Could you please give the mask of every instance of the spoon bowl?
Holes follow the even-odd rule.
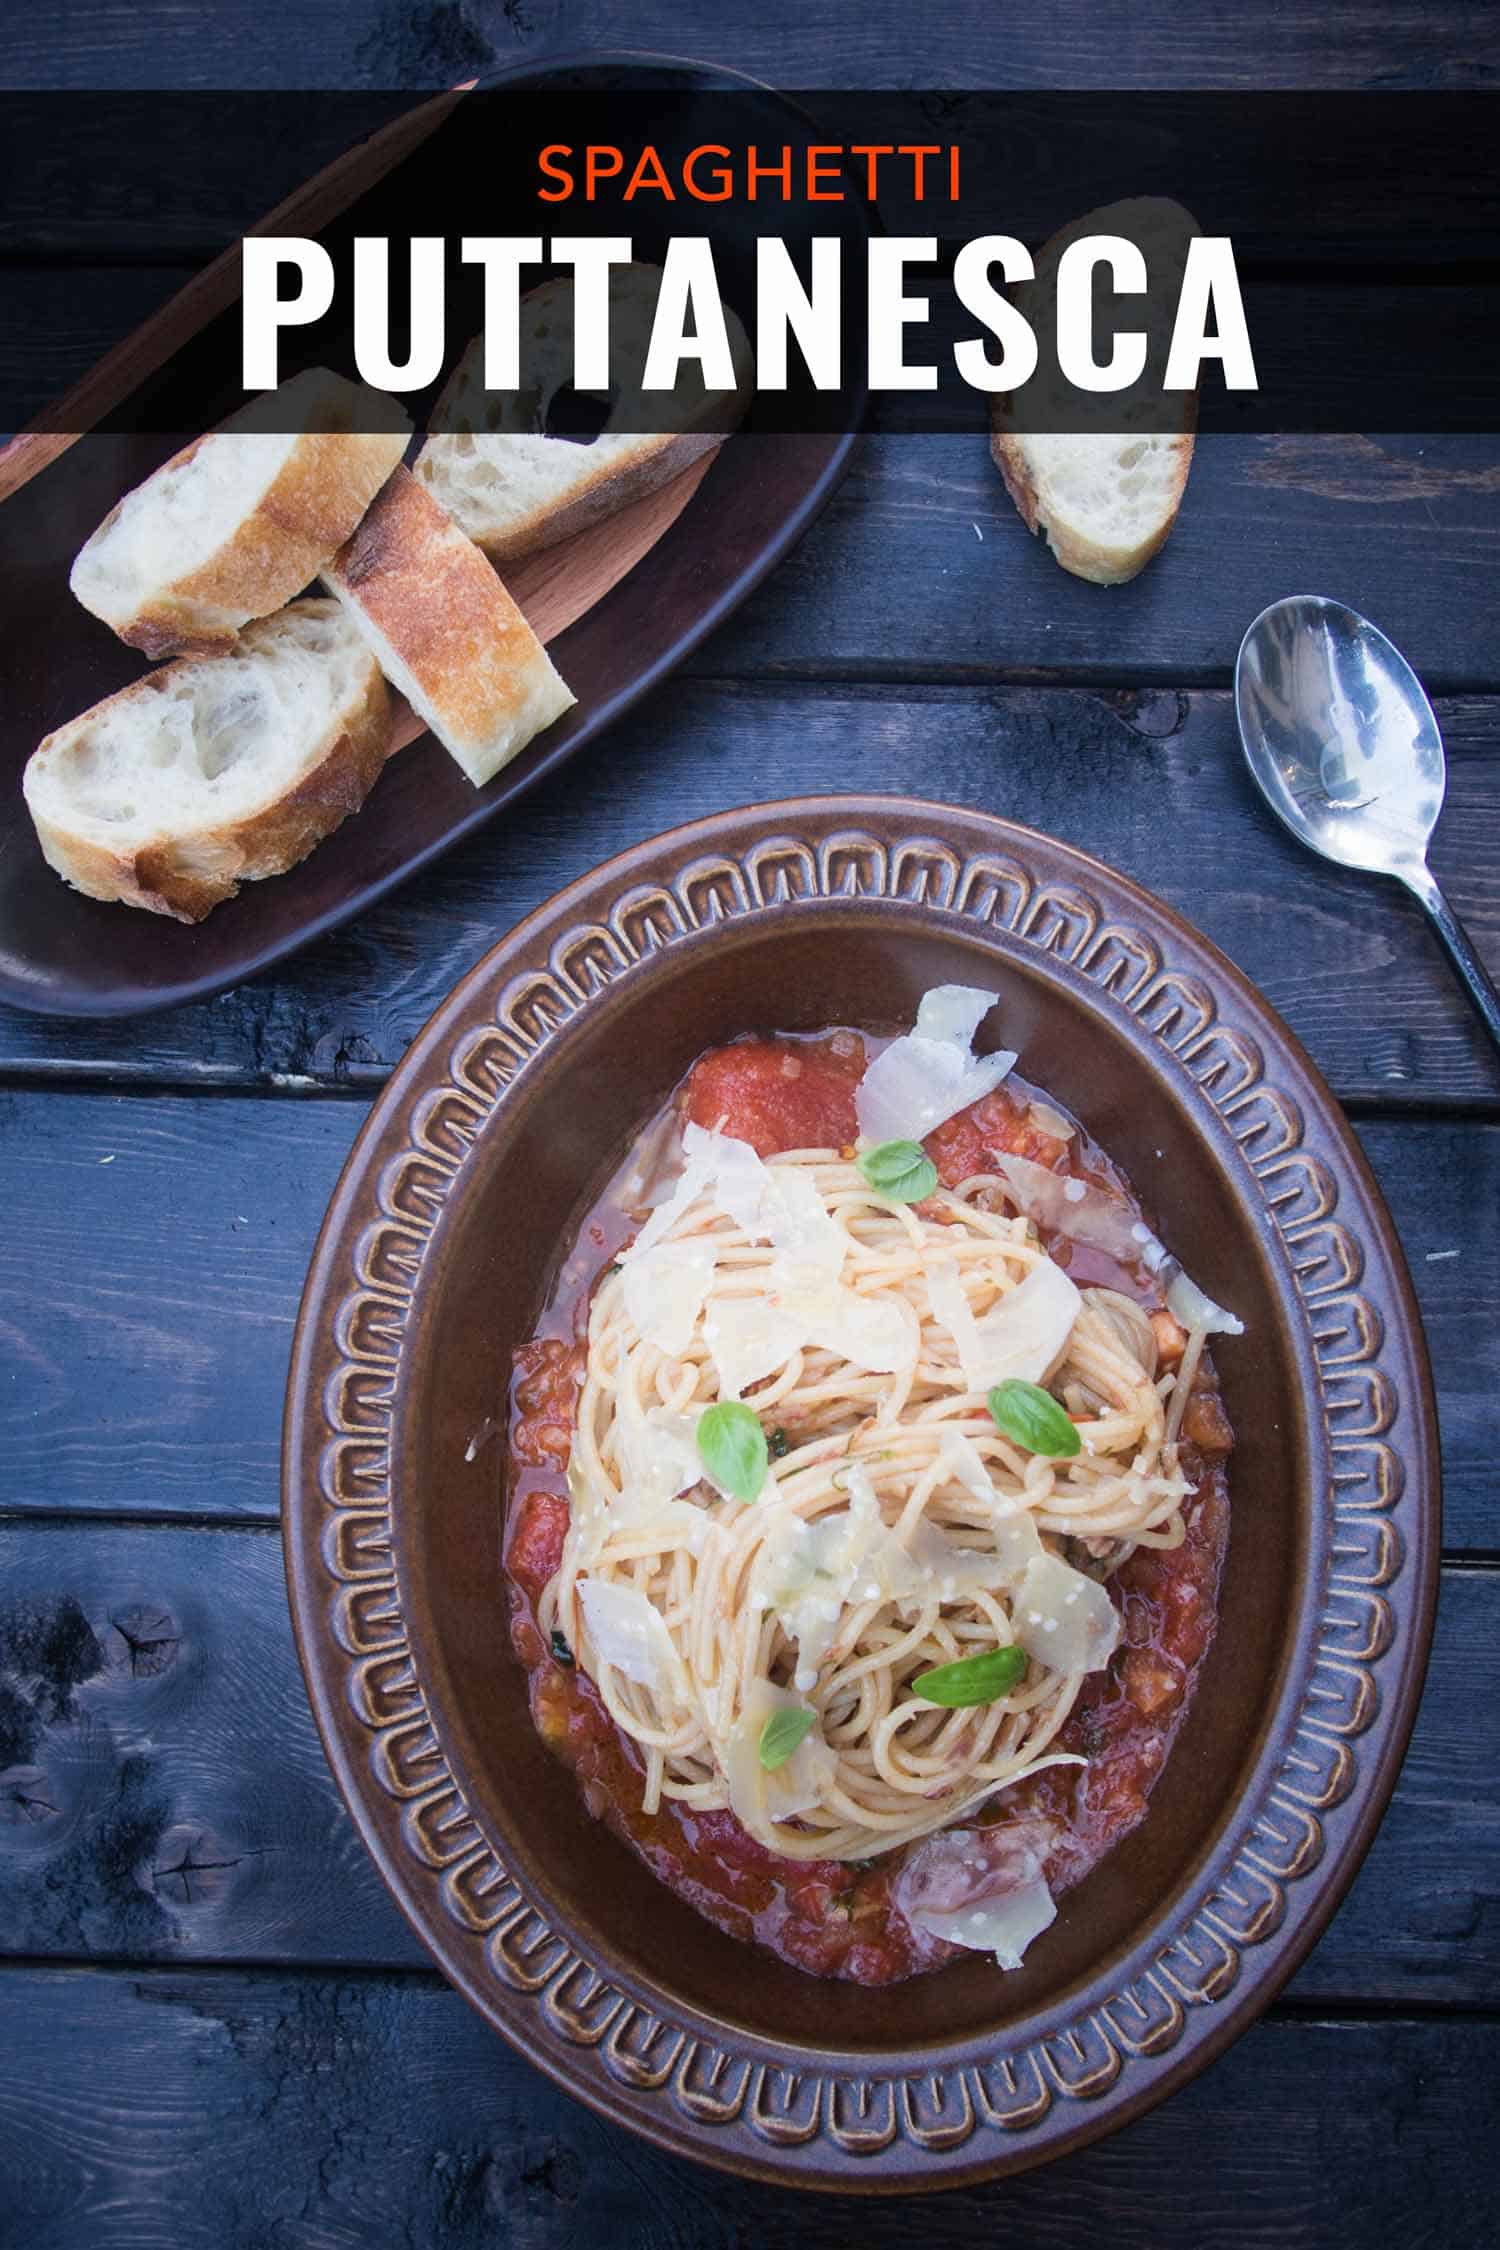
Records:
[[[1339,865],[1396,878],[1410,889],[1433,922],[1471,1001],[1500,1046],[1500,996],[1427,866],[1426,849],[1442,809],[1446,784],[1445,754],[1437,721],[1417,675],[1393,643],[1366,618],[1329,597],[1297,594],[1270,605],[1250,625],[1240,646],[1235,675],[1236,708],[1244,753],[1258,788],[1280,820],[1307,847]]]

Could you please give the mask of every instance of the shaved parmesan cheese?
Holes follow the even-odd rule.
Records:
[[[600,1668],[609,1667],[664,1699],[679,1689],[680,1663],[662,1617],[646,1596],[634,1588],[614,1582],[584,1578],[577,1589],[594,1664],[588,1668],[597,1679]]]
[[[612,1495],[586,1473],[575,1449],[568,1468],[572,1536],[576,1537],[578,1563],[586,1569],[615,1536],[649,1535],[661,1551],[683,1544],[696,1554],[702,1551],[712,1527],[712,1518],[697,1504],[678,1500],[678,1495],[705,1480],[706,1472],[696,1449],[693,1420],[654,1407],[643,1416],[633,1401],[633,1408],[617,1416],[615,1465],[621,1489]]]
[[[697,1239],[685,1242],[659,1242],[637,1252],[624,1262],[622,1286],[626,1313],[642,1339],[670,1357],[681,1357],[692,1341],[715,1272],[716,1255],[712,1240]]]
[[[853,1463],[842,1472],[851,1505],[811,1521],[788,1515],[776,1526],[763,1545],[755,1573],[755,1591],[779,1616],[787,1634],[798,1646],[798,1661],[794,1684],[800,1691],[812,1688],[848,1607],[917,1591],[925,1574],[885,1526],[874,1485],[862,1467]]]
[[[799,1653],[794,1686],[810,1690],[849,1613],[868,1603],[892,1603],[901,1609],[964,1600],[978,1588],[997,1592],[1021,1579],[1042,1546],[1028,1514],[997,1522],[971,1545],[951,1537],[924,1519],[915,1526],[905,1545],[885,1522],[873,1482],[861,1464],[852,1462],[839,1473],[849,1493],[849,1506],[810,1521],[788,1514],[766,1535],[753,1575],[752,1600],[776,1612]],[[980,1478],[994,1497],[975,1454]]]
[[[893,1042],[870,1065],[856,1092],[856,1112],[861,1135],[876,1144],[892,1139],[918,1140],[998,1086],[1013,1066],[1017,1056],[1006,1050],[978,1060],[972,1055],[972,1040],[981,1020],[995,1004],[994,994],[973,988],[944,985],[924,994],[913,1032]]]
[[[964,1432],[956,1428],[949,1428],[943,1434],[940,1444],[940,1456],[950,1475],[975,1498],[992,1507],[998,1497],[991,1477],[977,1448]]]
[[[784,1764],[768,1772],[760,1761],[760,1740],[767,1721],[779,1708],[806,1709],[802,1698],[758,1677],[751,1687],[739,1719],[724,1743],[723,1766],[733,1812],[751,1836],[774,1851],[780,1846],[774,1823],[789,1820],[819,1804],[834,1781],[837,1760],[816,1724]]]
[[[622,1391],[615,1425],[618,1469],[622,1483],[621,1508],[633,1504],[639,1511],[670,1500],[704,1479],[706,1472],[696,1445],[694,1420],[655,1406],[642,1414],[633,1395]]]
[[[1035,1128],[1049,1137],[1065,1142],[1073,1137],[1075,1129],[1072,1121],[1051,1104],[1042,1099],[1033,1097],[1028,1104],[1027,1118]]]
[[[1029,1944],[1056,1919],[1056,1906],[1044,1878],[1039,1874],[1015,1890],[950,1913],[929,1909],[920,1911],[917,1926],[955,1945],[993,1953],[998,1965],[1005,1970],[1019,1969]]]
[[[805,1267],[834,1278],[842,1267],[849,1240],[828,1211],[808,1171],[796,1165],[766,1165],[750,1144],[688,1124],[683,1136],[690,1167],[701,1167],[720,1210],[752,1239],[768,1241],[788,1266]]]
[[[920,1326],[909,1304],[891,1296],[865,1296],[837,1284],[787,1290],[780,1301],[788,1316],[802,1323],[809,1343],[869,1372],[892,1373],[915,1365],[920,1343]]]
[[[780,1260],[769,1269],[774,1298],[715,1298],[704,1319],[704,1335],[725,1397],[739,1397],[749,1386],[784,1367],[794,1353],[810,1344],[870,1373],[893,1373],[914,1367],[920,1344],[920,1328],[909,1306],[891,1297],[865,1297],[838,1283],[783,1287]]]
[[[966,1050],[971,1049],[974,1036],[980,1024],[996,1003],[996,995],[983,988],[946,985],[929,989],[920,1000],[914,1026],[914,1035],[930,1040],[947,1042]]]
[[[762,1298],[718,1297],[711,1302],[704,1320],[704,1337],[717,1373],[721,1397],[738,1399],[749,1386],[778,1371],[808,1340],[803,1322]]]
[[[1096,1187],[1062,1175],[1031,1160],[1002,1153],[995,1156],[996,1167],[1012,1189],[1023,1213],[1035,1224],[1102,1251],[1123,1262],[1142,1262],[1144,1244],[1156,1240],[1121,1201]]]
[[[718,1207],[741,1229],[753,1237],[760,1235],[760,1213],[768,1183],[767,1169],[757,1153],[748,1143],[689,1124],[684,1131],[684,1145],[691,1161],[701,1161],[707,1168]]]
[[[985,1390],[1009,1378],[1038,1383],[1062,1356],[1081,1306],[1080,1293],[1066,1274],[1049,1259],[1038,1263],[1018,1286],[1000,1299],[979,1321],[973,1315],[953,1259],[934,1260],[928,1271],[928,1292],[932,1315],[952,1336],[965,1382],[973,1390]]]
[[[689,1124],[684,1131],[685,1168],[672,1197],[654,1213],[623,1261],[627,1311],[642,1337],[675,1356],[685,1352],[700,1319],[724,1397],[733,1399],[783,1366],[809,1343],[869,1372],[892,1373],[914,1369],[921,1336],[910,1307],[890,1297],[862,1296],[839,1282],[850,1239],[829,1212],[809,1172],[795,1165],[767,1166],[749,1145]],[[664,1243],[660,1237],[707,1189],[726,1216],[752,1239],[769,1241],[775,1254],[765,1275],[767,1297],[708,1299],[715,1272],[712,1242]]]
[[[707,1149],[688,1149],[685,1164],[672,1193],[652,1210],[629,1249],[622,1254],[622,1264],[625,1268],[667,1235],[703,1192],[713,1173],[713,1162]],[[689,1136],[700,1131],[690,1125],[683,1136],[686,1149]],[[700,1140],[709,1141],[713,1137],[699,1134]]]
[[[1043,1875],[1051,1837],[1046,1823],[1022,1820],[981,1830],[954,1829],[939,1832],[917,1847],[896,1879],[892,1897],[911,1926],[957,1945],[993,1953],[1001,1969],[1019,1969],[1027,1947],[1055,1919],[1056,1909]]]
[[[934,1258],[927,1267],[926,1282],[930,1311],[934,1320],[947,1330],[955,1345],[965,1382],[972,1388],[983,1387],[977,1370],[982,1355],[977,1323],[967,1300],[956,1262],[951,1258]]]
[[[1015,1641],[1033,1659],[1059,1672],[1089,1672],[1107,1665],[1120,1640],[1120,1618],[1105,1587],[1046,1551],[1032,1560],[1016,1594],[1012,1622]]]
[[[1189,1329],[1200,1328],[1209,1333],[1240,1335],[1245,1333],[1243,1321],[1208,1298],[1179,1266],[1169,1285],[1166,1298],[1167,1308],[1182,1325]]]
[[[808,1171],[795,1166],[781,1166],[769,1172],[769,1189],[763,1200],[761,1218],[764,1231],[777,1253],[777,1275],[807,1286],[839,1278],[850,1240],[829,1212]]]
[[[1081,1307],[1081,1294],[1068,1275],[1050,1259],[1043,1259],[977,1323],[982,1359],[977,1384],[987,1388],[1010,1378],[1040,1384],[1064,1353]]]
[[[997,1557],[1003,1574],[1010,1579],[1022,1578],[1032,1562],[1045,1553],[1031,1513],[1023,1511],[996,1524],[993,1533]]]
[[[1041,1550],[1040,1538],[1024,1502],[997,1490],[976,1447],[960,1430],[950,1429],[944,1435],[940,1450],[941,1462],[953,1480],[991,1509],[991,1532],[1001,1575],[1018,1577]]]
[[[1152,1230],[1117,1199],[1076,1178],[1064,1177],[1028,1159],[1001,1154],[994,1159],[1027,1217],[1040,1226],[1097,1249],[1125,1263],[1140,1263],[1149,1272],[1171,1275],[1166,1297],[1167,1307],[1184,1327],[1202,1327],[1210,1333],[1244,1334],[1243,1324],[1198,1289]]]

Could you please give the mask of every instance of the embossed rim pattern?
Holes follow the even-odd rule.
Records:
[[[1348,1886],[1390,1795],[1414,1717],[1432,1629],[1439,1543],[1436,1427],[1421,1328],[1399,1247],[1366,1164],[1332,1097],[1292,1036],[1237,971],[1172,911],[1086,855],[988,815],[901,799],[820,798],[749,808],[698,822],[635,848],[566,889],[495,946],[432,1017],[366,1122],[335,1193],[312,1262],[291,1358],[284,1449],[285,1546],[294,1625],[316,1719],[346,1802],[397,1901],[452,1981],[528,2058],[597,2109],[668,2148],[748,2174],[847,2191],[932,2188],[1025,2168],[1123,2124],[1199,2069],[1262,2009],[1312,1945]],[[1130,1022],[1136,1042],[1180,1073],[1284,1258],[1326,1478],[1326,1562],[1306,1594],[1318,1613],[1279,1699],[1284,1719],[1219,1840],[1127,1962],[1059,2007],[1006,2027],[995,2051],[956,2048],[906,2070],[862,2057],[787,2058],[583,1957],[484,1835],[432,1723],[406,1627],[393,1552],[390,1442],[407,1314],[427,1244],[488,1116],[525,1086],[527,1067],[593,1000],[717,924],[849,903],[994,940]]]

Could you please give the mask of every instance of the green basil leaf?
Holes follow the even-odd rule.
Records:
[[[1023,1678],[1028,1663],[1024,1652],[1014,1644],[988,1650],[917,1675],[911,1685],[921,1699],[950,1709],[989,1704],[1009,1693]]]
[[[742,1502],[754,1502],[764,1484],[768,1467],[768,1444],[758,1416],[748,1407],[738,1401],[722,1401],[705,1410],[696,1426],[697,1449],[713,1481]]]
[[[1079,1432],[1057,1400],[1036,1384],[1010,1378],[988,1392],[988,1406],[995,1423],[1004,1433],[1036,1455],[1065,1459],[1077,1455],[1082,1447]]]
[[[907,1140],[891,1140],[865,1151],[858,1159],[858,1168],[872,1189],[888,1201],[902,1203],[921,1201],[933,1193],[938,1185],[938,1175],[935,1167],[919,1143]]]
[[[815,1712],[804,1706],[781,1706],[771,1713],[762,1728],[759,1744],[759,1760],[763,1770],[774,1771],[787,1762],[810,1732],[815,1720]]]

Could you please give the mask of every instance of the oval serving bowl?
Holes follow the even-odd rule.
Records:
[[[752,2175],[843,2190],[929,2188],[1027,2167],[1125,2122],[1195,2072],[1263,2007],[1324,1927],[1387,1802],[1415,1711],[1431,1628],[1439,1538],[1436,1440],[1424,1346],[1401,1256],[1375,1186],[1331,1096],[1285,1027],[1226,960],[1168,909],[1085,855],[986,815],[903,800],[836,797],[736,810],[645,843],[574,884],[506,937],[455,990],[411,1047],[351,1154],[317,1244],[294,1344],[285,1437],[285,1538],[294,1623],[315,1713],[341,1789],[387,1884],[453,1983],[530,2059],[593,2107],[666,2147]],[[978,1956],[884,1991],[815,1981],[712,1930],[584,1810],[572,1777],[535,1736],[510,1639],[500,1555],[507,1375],[590,1192],[701,1050],[744,1032],[907,1024],[922,990],[944,980],[994,985],[996,1033],[1122,1165],[1187,1269],[1248,1326],[1217,1353],[1237,1443],[1220,1632],[1146,1820],[1075,1890],[1014,1975]]]

